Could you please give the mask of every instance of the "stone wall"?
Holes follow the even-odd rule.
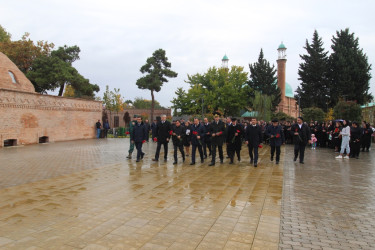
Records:
[[[39,137],[47,136],[50,142],[70,140],[95,138],[95,124],[102,115],[102,103],[97,101],[59,97],[57,96],[43,95],[35,93],[0,89],[0,147],[4,146],[4,140],[17,139],[17,145],[39,143]]]

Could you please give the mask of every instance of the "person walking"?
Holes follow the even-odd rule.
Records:
[[[281,145],[285,144],[285,140],[284,131],[280,124],[279,126],[278,119],[273,119],[272,122],[272,126],[269,126],[266,131],[266,135],[270,138],[269,141],[271,148],[271,156],[270,160],[273,161],[275,152],[276,150],[276,164],[279,164],[280,158],[280,154],[281,150],[280,149]]]
[[[177,151],[179,150],[182,156],[183,162],[185,162],[185,155],[183,147],[183,142],[184,138],[186,135],[186,131],[184,127],[181,124],[179,120],[178,119],[172,129],[172,138],[174,149],[174,161],[173,163],[174,165],[178,163],[177,156]]]
[[[257,167],[258,159],[258,147],[261,145],[262,141],[262,131],[260,127],[257,123],[256,117],[251,119],[251,123],[247,128],[245,134],[245,141],[248,147],[249,154],[250,158],[250,164],[254,164],[254,167]]]
[[[363,129],[358,126],[360,125],[356,122],[352,122],[352,126],[350,132],[351,135],[350,140],[350,151],[351,149],[350,157],[358,159],[359,157],[361,146],[361,139],[363,134],[362,131]]]
[[[369,150],[371,146],[371,137],[373,133],[373,131],[369,123],[363,122],[362,124],[363,128],[362,131],[363,131],[361,147],[362,145],[362,152],[369,152]]]
[[[166,115],[162,115],[161,117],[161,121],[157,123],[156,133],[157,147],[154,160],[153,158],[152,160],[154,161],[158,161],[160,153],[161,145],[163,145],[164,149],[164,161],[167,161],[168,149],[168,144],[171,136],[172,130],[172,128],[170,122],[166,120]]]
[[[209,156],[211,156],[211,141],[210,128],[211,124],[209,123],[207,118],[204,118],[204,125],[206,133],[204,137],[204,140],[202,141],[203,145],[202,144],[203,148],[204,157],[206,160],[207,156],[207,148],[209,152]]]
[[[134,150],[135,145],[133,141],[131,140],[131,136],[130,139],[130,143],[128,152],[128,156],[125,158],[130,159],[132,159],[132,154]],[[132,135],[134,126],[135,126],[137,119],[137,117],[139,116],[135,115],[134,114],[133,119],[129,124],[129,134]]]
[[[349,159],[350,151],[350,144],[349,146],[350,140],[350,128],[349,124],[347,120],[344,120],[343,123],[343,128],[340,134],[342,137],[341,148],[340,155],[336,157],[336,159],[340,159],[344,158],[345,159]],[[343,156],[345,152],[346,154],[347,155]]]
[[[185,156],[189,156],[190,151],[191,139],[191,125],[189,121],[186,121],[185,124],[184,129],[185,127],[185,135],[183,139],[183,144],[185,148]]]
[[[148,133],[147,134],[147,129],[145,125],[142,121],[142,118],[140,117],[137,118],[137,123],[134,125],[133,130],[131,134],[131,140],[133,144],[135,144],[137,151],[137,157],[136,162],[139,162],[141,158],[142,160],[143,158],[145,153],[142,152],[142,146],[146,141]]]
[[[149,120],[145,119],[144,125],[145,125],[147,132],[147,136],[146,141],[149,142],[149,135],[151,130],[151,126],[149,122]]]
[[[237,120],[236,118],[232,118],[232,123],[228,128],[227,132],[226,142],[228,146],[228,150],[230,159],[230,164],[234,164],[234,157],[236,153],[238,161],[239,163],[241,160],[240,153],[242,144],[243,130],[241,126],[237,124]]]
[[[98,140],[100,138],[101,126],[100,120],[98,120],[96,124],[96,136]]]
[[[151,133],[152,139],[155,143],[156,142],[156,138],[155,140],[156,136],[157,122],[157,120],[154,120],[152,124],[151,125]]]
[[[304,164],[304,156],[305,148],[308,143],[311,143],[311,133],[309,128],[304,122],[303,124],[303,120],[302,116],[297,118],[297,123],[292,126],[291,132],[293,133],[294,151],[294,160],[295,162],[298,158],[299,155],[300,164]]]
[[[191,136],[192,152],[191,157],[192,155],[192,160],[190,164],[190,165],[194,165],[195,163],[195,155],[197,147],[200,155],[201,161],[202,164],[204,161],[204,159],[202,147],[202,140],[204,139],[205,131],[204,126],[200,124],[198,118],[194,118],[194,123],[191,127]]]
[[[211,139],[211,158],[212,156],[211,162],[208,166],[213,166],[215,165],[216,155],[216,148],[218,149],[220,162],[223,163],[223,157],[224,159],[223,152],[224,135],[225,131],[225,124],[220,119],[220,114],[215,112],[214,117],[214,121],[215,122],[211,123],[210,129]]]

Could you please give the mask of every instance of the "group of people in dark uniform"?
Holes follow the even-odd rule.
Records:
[[[223,146],[226,146],[226,158],[228,158],[230,164],[234,164],[235,158],[239,163],[241,160],[241,150],[244,143],[247,146],[251,164],[257,167],[258,163],[258,148],[262,147],[262,143],[271,145],[271,161],[275,160],[278,165],[280,161],[280,146],[287,143],[294,144],[294,162],[298,159],[302,165],[304,162],[304,153],[307,145],[312,144],[312,137],[316,137],[315,141],[318,147],[330,147],[335,148],[336,153],[342,150],[343,133],[344,123],[349,125],[349,122],[334,121],[323,123],[314,122],[307,124],[301,116],[293,123],[283,121],[282,123],[275,119],[268,123],[263,122],[259,122],[253,117],[250,122],[241,123],[235,118],[220,119],[220,114],[214,113],[214,120],[210,123],[206,117],[201,122],[197,117],[192,122],[181,120],[177,120],[172,123],[166,120],[166,115],[162,116],[159,122],[154,121],[151,125],[144,123],[138,118],[131,132],[131,141],[140,152],[137,155],[137,162],[143,158],[144,154],[141,149],[144,142],[148,141],[150,130],[152,133],[152,139],[157,145],[155,155],[152,161],[159,161],[160,152],[162,147],[164,152],[164,161],[167,161],[169,141],[172,141],[174,152],[174,164],[178,164],[178,153],[180,153],[182,162],[185,162],[186,157],[190,156],[190,146],[191,148],[191,160],[190,165],[196,164],[196,150],[199,154],[198,156],[202,164],[209,157],[211,158],[209,166],[214,166],[218,160],[222,164],[224,160]],[[370,125],[365,122],[360,126],[357,122],[350,123],[350,152],[346,146],[344,152],[352,157],[358,158],[360,148],[364,151],[369,151],[373,130]]]

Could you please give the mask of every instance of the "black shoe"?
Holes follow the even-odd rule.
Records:
[[[251,159],[250,162],[250,164],[253,164],[253,159]]]
[[[238,158],[238,162],[242,161],[241,160],[241,158]]]
[[[207,157],[207,155],[204,155],[204,159],[208,158]]]
[[[300,164],[304,164],[304,162],[302,161],[300,161]]]
[[[132,159],[132,157],[130,153],[126,158],[128,159]]]
[[[359,157],[357,156],[354,158],[359,159]]]
[[[153,158],[152,161],[156,161],[157,163],[158,159],[154,158]]]
[[[297,159],[297,157],[294,157],[294,161],[298,160]]]
[[[140,159],[137,159],[136,162],[140,162]]]
[[[195,162],[191,162],[193,163],[190,163],[190,165],[195,165]]]
[[[214,166],[215,164],[216,163],[212,162],[208,165],[210,166]]]
[[[141,159],[143,159],[145,154],[146,153],[142,153],[141,155]]]
[[[221,158],[220,163],[223,164],[223,159],[222,160]]]
[[[211,156],[211,152],[210,151],[209,156]]]
[[[183,158],[183,162],[185,162],[185,158]]]
[[[234,164],[233,160],[232,162],[231,160],[229,164]]]
[[[177,163],[177,161],[175,161],[174,160],[173,165],[176,165]]]
[[[167,158],[164,158],[164,162],[167,162]]]
[[[257,167],[257,163],[254,163],[254,167]]]
[[[271,157],[270,160],[273,161],[273,157]]]
[[[225,158],[229,159],[231,157],[228,156]]]
[[[204,159],[201,159],[201,163],[204,163]]]
[[[276,161],[276,164],[279,164],[279,161]]]

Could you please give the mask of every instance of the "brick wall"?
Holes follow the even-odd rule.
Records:
[[[0,89],[0,147],[3,147],[4,140],[13,139],[17,139],[17,145],[39,143],[39,137],[45,136],[49,137],[50,142],[91,138],[95,138],[95,124],[102,115],[102,102],[45,95],[34,93]]]
[[[111,128],[114,127],[114,117],[117,116],[119,117],[119,127],[125,127],[125,123],[123,119],[125,113],[128,112],[131,119],[132,120],[134,115],[140,115],[147,114],[150,121],[151,116],[151,112],[150,109],[129,109],[116,113],[117,112],[112,112],[111,114],[112,118],[110,120],[110,113],[107,109],[108,118],[110,125]],[[165,115],[167,116],[171,116],[171,109],[155,109],[154,112],[154,118],[155,120],[157,116]]]

